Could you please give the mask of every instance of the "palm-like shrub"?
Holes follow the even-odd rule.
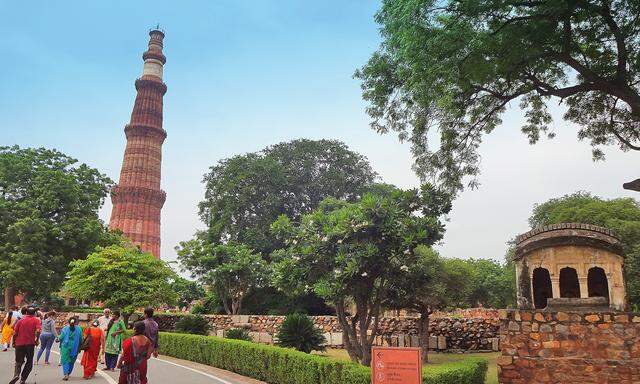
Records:
[[[211,327],[206,318],[202,316],[198,315],[185,315],[176,325],[176,331],[181,333],[185,333],[201,335],[207,335]]]
[[[324,352],[326,340],[321,330],[316,328],[311,318],[304,314],[295,313],[287,316],[277,334],[277,345],[287,348],[292,348],[306,353],[310,353],[315,350]]]
[[[225,338],[230,339],[242,340],[247,341],[253,341],[253,340],[248,331],[244,329],[239,329],[235,328],[237,329],[231,329],[225,332]]]

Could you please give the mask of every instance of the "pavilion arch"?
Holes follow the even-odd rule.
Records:
[[[577,272],[575,268],[569,267],[565,267],[560,270],[559,278],[560,292],[560,298],[580,298],[580,286]]]
[[[552,292],[552,285],[550,276],[549,272],[546,268],[538,267],[533,270],[532,280],[533,290],[534,307],[537,309],[542,309],[546,308],[547,304],[547,299],[553,297]]]
[[[606,228],[582,223],[559,223],[539,227],[518,236],[513,257],[516,267],[517,304],[520,309],[539,309],[555,310],[559,308],[589,308],[600,307],[622,312],[627,308],[624,275],[623,271],[625,254],[620,239],[614,232]],[[593,300],[605,296],[605,300]]]
[[[608,280],[604,269],[596,266],[589,269],[587,281],[588,285],[588,297],[605,297],[609,303],[609,289]]]

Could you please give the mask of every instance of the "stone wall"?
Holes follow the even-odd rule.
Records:
[[[429,348],[436,350],[475,350],[480,351],[499,350],[499,332],[500,322],[497,311],[481,309],[467,312],[462,311],[451,314],[447,317],[444,313],[435,314],[430,324],[431,339]],[[273,343],[274,336],[284,320],[285,316],[249,315],[230,316],[224,315],[205,315],[212,327],[212,333],[222,337],[225,331],[234,328],[240,328],[247,329],[255,340],[264,343]],[[387,346],[418,346],[418,329],[416,319],[411,317],[385,317],[380,320],[378,335],[374,341],[374,345]],[[314,316],[313,319],[317,327],[323,330],[325,337],[330,345],[336,348],[343,348],[342,329],[337,318],[333,316]],[[180,319],[181,315],[168,315],[164,314],[157,317],[161,330],[172,330]],[[473,317],[465,317],[472,313]]]
[[[523,310],[505,311],[500,312],[501,326],[501,347],[502,355],[498,360],[499,380],[500,384],[551,383],[640,383],[640,313],[606,312],[589,313],[585,312],[554,312]]]
[[[428,347],[433,350],[446,351],[498,351],[500,322],[497,310],[474,309],[457,311],[452,313],[440,312],[433,314],[430,324],[431,339]],[[226,331],[235,328],[247,329],[256,342],[272,344],[275,336],[285,317],[265,315],[240,315],[236,316],[218,315],[205,315],[212,328],[211,334],[223,337]],[[412,347],[419,346],[417,321],[415,317],[386,317],[380,319],[379,329],[374,344],[379,346]],[[343,349],[342,330],[337,318],[333,316],[314,316],[313,319],[317,327],[322,330],[330,346]],[[56,322],[59,328],[64,326],[70,316],[77,316],[82,327],[102,314],[74,313],[62,313],[56,314]],[[180,314],[158,314],[156,318],[161,331],[173,331],[177,323],[184,315]]]

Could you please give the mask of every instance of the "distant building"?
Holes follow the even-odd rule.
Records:
[[[161,211],[167,195],[161,188],[161,169],[162,145],[167,135],[162,127],[163,117],[163,97],[168,89],[163,82],[163,69],[166,59],[162,52],[163,46],[164,32],[157,28],[151,30],[148,49],[143,55],[144,64],[142,76],[135,83],[137,94],[130,121],[125,127],[127,142],[119,182],[112,190],[112,201],[113,205],[109,229],[119,229],[136,245],[144,251],[152,253],[155,257],[160,258],[160,229]]]

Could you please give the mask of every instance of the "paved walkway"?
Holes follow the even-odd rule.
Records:
[[[148,376],[149,384],[176,384],[180,383],[199,384],[265,384],[256,380],[245,378],[230,372],[199,364],[172,358],[160,356],[159,360],[152,358],[149,362],[149,371]],[[35,366],[26,383],[30,384],[44,384],[63,383],[61,367],[57,365],[59,358],[55,346],[50,360],[52,365],[41,365]],[[119,372],[107,372],[98,370],[94,379],[87,381],[82,378],[83,370],[80,364],[76,363],[69,382],[85,382],[99,384],[117,384]],[[10,381],[14,365],[14,352],[11,350],[7,352],[0,352],[0,384]]]

